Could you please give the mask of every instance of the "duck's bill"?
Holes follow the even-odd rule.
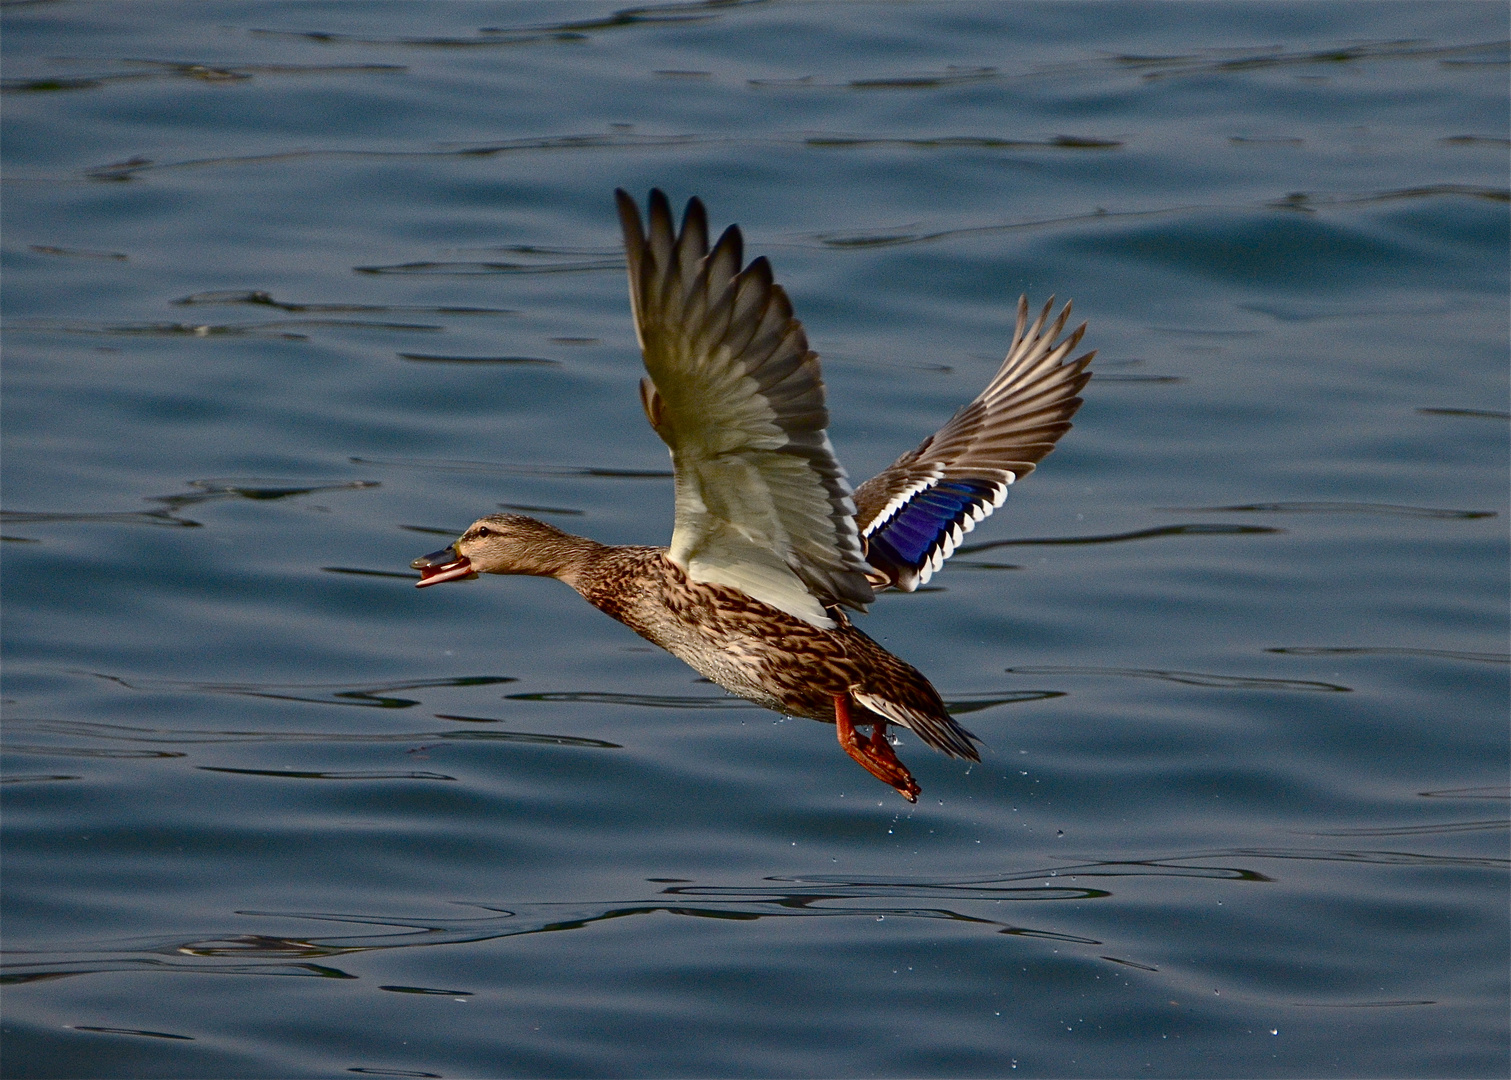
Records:
[[[478,576],[466,557],[458,554],[453,548],[449,547],[416,559],[410,565],[421,572],[421,579],[416,583],[416,587],[423,587],[447,581],[474,578]]]

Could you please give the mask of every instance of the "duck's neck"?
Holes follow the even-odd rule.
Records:
[[[528,559],[517,565],[512,573],[554,577],[582,593],[584,577],[607,549],[605,545],[591,539],[552,529],[552,535],[537,540],[530,548]]]

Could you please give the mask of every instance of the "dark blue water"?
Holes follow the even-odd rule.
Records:
[[[16,3],[0,8],[4,55],[4,1073],[9,1076],[1505,1076],[1508,1067],[1507,708],[1507,12],[1504,4],[664,4],[131,4]],[[407,562],[503,504],[608,542],[664,543],[670,532],[668,461],[635,400],[639,371],[611,196],[614,187],[700,197],[774,264],[825,363],[837,452],[858,481],[912,446],[980,388],[1008,345],[1017,295],[1073,297],[1100,357],[1074,430],[922,594],[883,597],[864,629],[927,673],[989,750],[975,767],[902,743],[925,795],[911,808],[840,753],[831,728],[732,701],[553,582],[510,577],[415,591]]]

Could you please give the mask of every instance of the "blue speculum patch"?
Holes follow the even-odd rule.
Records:
[[[961,523],[977,508],[993,502],[994,484],[982,481],[943,481],[918,493],[878,532],[869,539],[870,546],[899,565],[920,566],[952,528]]]

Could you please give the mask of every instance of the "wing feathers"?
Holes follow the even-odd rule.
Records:
[[[659,189],[650,194],[646,227],[629,195],[616,191],[637,330],[649,377],[641,392],[647,416],[672,453],[677,479],[677,514],[670,554],[694,579],[726,583],[818,625],[833,625],[824,608],[836,603],[862,608],[873,597],[872,584],[910,590],[927,581],[975,524],[1001,505],[1011,484],[1031,472],[1070,427],[1094,352],[1069,360],[1084,335],[1084,324],[1066,333],[1071,304],[1054,314],[1053,297],[1031,319],[1026,297],[1019,300],[1013,343],[1001,367],[979,395],[925,442],[852,493],[824,432],[829,420],[819,362],[764,256],[743,267],[743,236],[731,225],[709,250],[707,213],[696,198],[688,203],[679,233],[669,201]],[[862,553],[860,537],[866,537],[871,567]]]
[[[743,242],[737,227],[726,228],[710,252],[706,211],[691,199],[677,234],[669,202],[660,190],[651,193],[645,230],[633,200],[622,191],[615,193],[625,240],[637,333],[652,386],[641,393],[649,418],[672,452],[677,486],[676,522],[669,554],[695,580],[727,584],[819,626],[835,625],[824,609],[837,602],[861,608],[872,599],[847,482],[825,434],[828,419],[820,367],[784,291],[774,283],[769,262],[760,257],[741,270]]]
[[[1090,377],[1085,370],[1095,353],[1066,361],[1085,333],[1084,323],[1061,340],[1072,307],[1067,303],[1051,323],[1052,297],[1031,323],[1025,296],[1019,300],[1014,340],[1002,365],[978,397],[956,413],[944,427],[857,490],[858,524],[868,543],[868,559],[878,572],[872,582],[909,591],[927,581],[971,529],[1005,500],[1008,485],[1028,474],[1071,426],[1070,420],[1081,404],[1078,394]]]

